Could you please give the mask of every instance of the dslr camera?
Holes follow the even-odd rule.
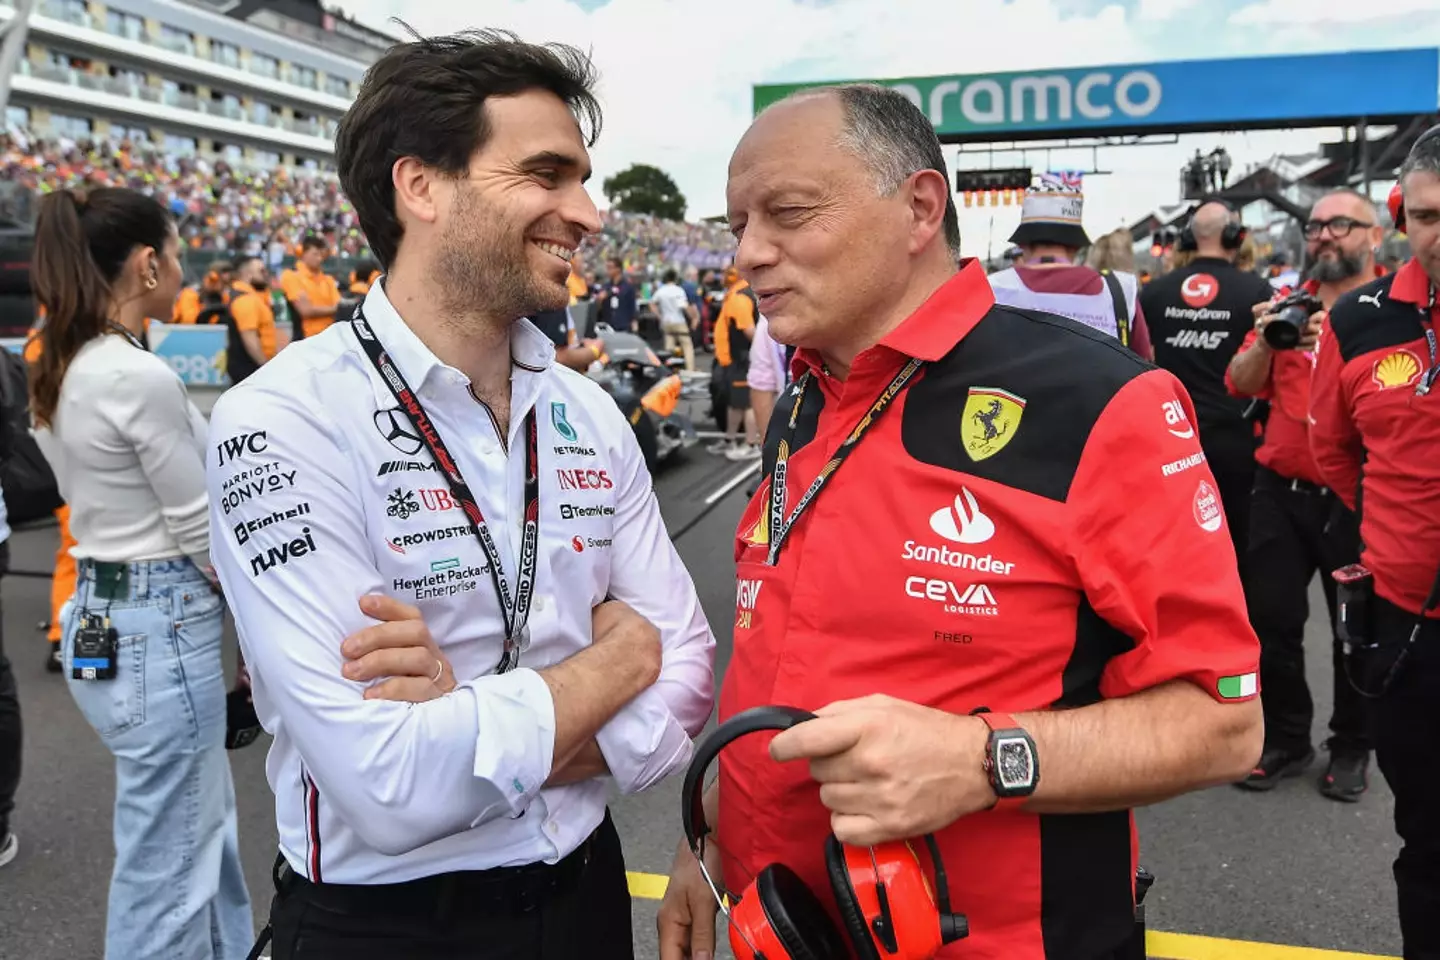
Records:
[[[1302,289],[1295,291],[1271,307],[1270,311],[1275,317],[1262,329],[1263,336],[1269,346],[1277,350],[1293,350],[1300,341],[1303,331],[1311,316],[1324,309],[1323,304],[1313,295]]]

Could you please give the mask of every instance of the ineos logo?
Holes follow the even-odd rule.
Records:
[[[1215,277],[1205,273],[1197,273],[1185,278],[1180,290],[1182,298],[1189,307],[1197,309],[1205,307],[1214,301],[1219,292],[1220,286]]]
[[[416,455],[425,445],[399,407],[375,412],[373,418],[375,426],[380,433],[394,448],[407,455]]]

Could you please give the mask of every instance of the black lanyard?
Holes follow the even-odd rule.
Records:
[[[519,574],[513,599],[502,571],[501,557],[477,502],[445,444],[414,393],[383,349],[358,307],[351,321],[352,328],[370,361],[406,415],[447,481],[454,499],[464,512],[486,555],[495,591],[500,604],[505,626],[504,652],[495,672],[503,673],[515,668],[528,638],[528,620],[534,589],[538,552],[538,529],[539,503],[537,422],[533,405],[526,416],[525,502]]]
[[[776,564],[783,543],[802,514],[810,506],[877,419],[890,405],[923,364],[919,359],[911,359],[890,382],[855,426],[803,495],[787,520],[784,515],[787,496],[786,487],[786,472],[789,455],[794,444],[797,423],[812,375],[807,371],[794,387],[795,399],[784,435],[779,444],[773,469],[768,508],[770,541],[767,563],[772,566]]]
[[[121,335],[133,346],[140,350],[148,352],[148,347],[135,336],[131,331],[115,321],[107,321],[107,325],[112,331]]]
[[[1428,304],[1421,309],[1429,355],[1429,366],[1416,386],[1416,396],[1422,397],[1428,394],[1440,377],[1440,362],[1436,362],[1440,352],[1437,348],[1436,324],[1434,315],[1437,296],[1433,282],[1429,289]]]

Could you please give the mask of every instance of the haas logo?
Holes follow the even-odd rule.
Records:
[[[1197,309],[1208,306],[1217,297],[1219,290],[1219,284],[1214,276],[1204,273],[1196,273],[1186,278],[1182,284],[1180,290],[1182,298],[1189,307]]]

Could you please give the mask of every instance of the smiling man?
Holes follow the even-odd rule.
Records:
[[[807,886],[864,958],[891,954],[877,938],[940,943],[939,917],[894,901],[899,925],[858,921],[831,894],[826,834],[862,846],[934,832],[948,870],[952,905],[969,919],[969,937],[937,955],[1015,960],[1109,960],[1128,955],[1136,935],[1132,807],[1246,775],[1261,749],[1261,715],[1254,682],[1258,655],[1217,493],[1194,433],[1192,403],[1173,376],[1144,363],[1112,337],[1070,319],[996,304],[979,262],[958,260],[959,232],[942,152],[929,121],[902,93],[861,85],[801,94],[767,109],[746,133],[731,159],[727,196],[738,270],[752,283],[774,338],[796,348],[795,376],[771,418],[761,485],[742,517],[735,547],[738,583],[733,652],[721,691],[721,721],[763,704],[793,706],[819,714],[770,740],[749,736],[721,753],[719,782],[704,798],[710,872],[738,892],[771,863],[790,872],[775,884],[791,904]],[[713,953],[716,906],[692,852],[682,846],[659,918],[661,960]],[[807,911],[784,932],[789,956],[831,956]],[[731,936],[737,957],[752,960],[767,943]]]
[[[711,708],[713,642],[691,582],[668,537],[630,425],[598,385],[555,363],[553,343],[523,316],[567,305],[570,261],[582,238],[600,226],[584,184],[599,113],[587,60],[569,47],[528,45],[503,34],[475,33],[396,45],[371,68],[336,137],[340,181],[385,272],[354,317],[293,345],[218,401],[208,459],[214,561],[234,612],[261,723],[275,736],[268,762],[281,849],[271,913],[275,960],[357,957],[541,956],[614,959],[632,957],[629,897],[618,836],[605,804],[609,789],[640,791],[685,763]],[[356,640],[396,618],[424,618],[434,642],[384,654],[422,657],[418,669],[356,657]],[[399,703],[393,678],[431,679],[434,694]]]

